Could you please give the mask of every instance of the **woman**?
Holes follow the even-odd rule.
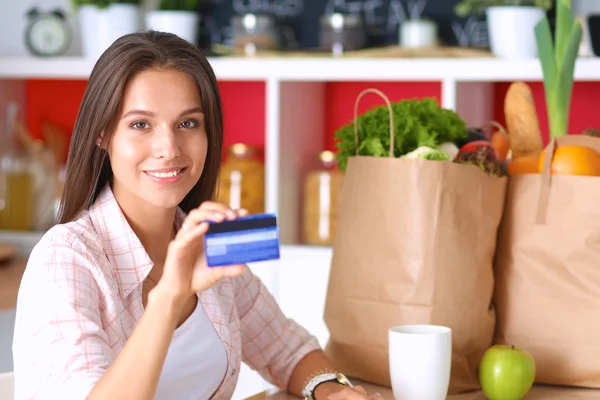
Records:
[[[211,201],[216,186],[223,141],[222,109],[216,79],[207,60],[196,47],[173,35],[154,32],[130,34],[117,40],[99,59],[90,76],[72,136],[59,221],[32,250],[19,292],[13,349],[16,399],[185,399],[232,398],[241,359],[260,372],[264,378],[293,394],[336,399],[368,398],[364,391],[343,385],[343,377],[320,372],[334,369],[310,333],[285,317],[260,281],[243,265],[215,268],[207,268],[201,242],[209,221],[232,220],[247,213]]]

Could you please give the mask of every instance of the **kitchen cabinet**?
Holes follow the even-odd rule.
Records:
[[[223,57],[210,59],[223,91],[226,127],[236,126],[225,141],[259,141],[263,147],[266,174],[265,195],[265,210],[278,214],[283,244],[300,245],[302,194],[302,182],[310,167],[310,161],[320,151],[334,148],[334,130],[351,120],[355,97],[365,87],[373,86],[385,91],[394,102],[404,98],[428,96],[436,97],[443,107],[456,110],[469,126],[479,125],[493,119],[503,120],[503,95],[509,82],[520,80],[533,82],[542,128],[547,127],[543,92],[541,68],[537,60],[503,60],[490,57],[470,58],[335,58],[331,57],[297,58],[272,57],[256,58]],[[65,89],[74,81],[86,82],[95,61],[76,57],[48,59],[14,57],[0,59],[0,108],[10,99],[24,104],[26,113],[38,115],[43,104],[40,93],[64,84]],[[600,105],[600,100],[595,95],[600,87],[600,58],[580,58],[576,65],[572,124],[576,133],[594,122],[592,111]],[[374,96],[366,96],[362,109],[382,101]],[[55,110],[62,94],[54,92],[49,100]],[[27,108],[29,97],[38,99]],[[78,103],[71,98],[69,102],[71,109]],[[75,109],[69,112],[69,120],[74,119]],[[57,81],[55,86],[40,83]],[[78,85],[76,90],[83,90],[85,85]],[[251,114],[245,110],[251,108]]]
[[[457,111],[469,126],[479,125],[493,119],[503,120],[503,95],[511,81],[522,80],[533,84],[542,128],[547,129],[541,70],[538,60],[502,60],[489,57],[473,58],[295,58],[270,57],[266,58],[215,58],[210,60],[222,88],[225,107],[226,126],[235,126],[226,142],[253,140],[264,146],[265,180],[265,210],[278,215],[283,246],[281,260],[256,264],[251,267],[273,294],[286,314],[307,328],[324,346],[328,338],[328,331],[322,320],[332,252],[331,248],[300,245],[302,189],[305,175],[311,168],[309,161],[320,151],[334,148],[333,136],[336,129],[351,119],[355,98],[362,89],[372,86],[385,91],[394,102],[403,98],[435,96],[442,106]],[[79,82],[74,90],[83,90],[95,61],[76,57],[49,59],[15,57],[0,59],[0,110],[9,101],[18,101],[30,116],[45,113],[38,108],[51,101],[56,108],[66,102],[67,93],[57,90],[45,102],[42,91]],[[594,110],[600,107],[600,58],[580,58],[576,65],[571,124],[573,133],[596,122]],[[240,374],[240,382],[234,398],[240,399],[270,388],[258,375],[244,366]],[[5,232],[0,232],[0,240],[17,244],[23,254],[32,247],[43,232]],[[382,102],[377,97],[366,101],[362,109]],[[78,104],[70,96],[70,108]],[[68,111],[73,116],[76,110]]]

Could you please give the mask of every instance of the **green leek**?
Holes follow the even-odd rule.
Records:
[[[574,77],[574,71],[583,31],[580,23],[576,21],[571,9],[571,0],[557,0],[556,9],[556,29],[553,41],[549,22],[546,16],[535,26],[535,33],[539,57],[542,69],[548,119],[551,139],[568,134],[569,116]]]

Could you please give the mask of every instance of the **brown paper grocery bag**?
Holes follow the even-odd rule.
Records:
[[[403,324],[429,324],[444,325],[452,328],[453,348],[450,394],[478,388],[477,368],[483,353],[493,342],[495,314],[491,306],[494,282],[492,265],[498,229],[502,214],[507,178],[490,177],[476,167],[449,162],[357,156],[350,157],[342,187],[338,212],[338,225],[333,246],[333,257],[327,293],[324,318],[331,335],[325,351],[338,368],[349,376],[389,387],[388,328]],[[393,128],[391,105],[383,93],[370,89],[360,94],[355,103],[367,92],[374,92],[385,98],[390,110],[390,121]],[[390,131],[392,148],[394,136]]]
[[[600,388],[600,177],[556,175],[549,174],[551,157],[546,156],[543,174],[539,175],[522,175],[509,178],[504,215],[499,235],[496,263],[496,291],[497,323],[496,342],[510,344],[531,352],[537,364],[536,382],[543,383]],[[553,154],[557,146],[568,145],[587,146],[600,151],[600,139],[582,135],[558,137],[546,149],[546,153]]]

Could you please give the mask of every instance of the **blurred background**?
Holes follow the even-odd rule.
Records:
[[[320,36],[324,28],[321,22],[334,13],[344,14],[346,25],[354,25],[357,16],[366,36],[364,46],[400,43],[399,29],[403,23],[418,20],[430,20],[435,24],[439,41],[448,45],[487,47],[489,43],[485,12],[477,15],[457,15],[454,8],[461,1],[453,0],[231,0],[170,1],[148,0],[135,1],[117,0],[115,4],[134,6],[139,10],[136,14],[125,11],[115,13],[112,24],[122,30],[148,27],[148,13],[161,7],[167,10],[193,10],[197,15],[198,36],[195,41],[203,48],[209,48],[213,45],[231,45],[243,32],[244,17],[248,14],[260,15],[256,29],[279,36],[280,41],[276,47],[280,49],[315,48],[320,46]],[[40,13],[58,10],[64,14],[71,28],[71,42],[65,55],[83,55],[82,41],[91,19],[82,18],[80,4],[87,8],[96,4],[101,9],[111,0],[0,0],[0,29],[2,33],[0,44],[0,56],[23,56],[30,55],[24,40],[25,30],[33,18],[27,14],[36,7]],[[593,0],[573,0],[573,9],[576,14],[583,15],[600,12],[600,2]],[[466,5],[503,3],[526,4],[527,1],[512,0],[506,1],[474,1],[465,1]],[[101,36],[96,29],[96,36]]]
[[[335,131],[352,121],[354,102],[361,91],[370,87],[382,90],[393,101],[429,97],[459,114],[472,128],[493,120],[504,125],[504,99],[509,83],[522,79],[532,87],[543,137],[549,138],[543,82],[532,28],[546,14],[553,25],[554,0],[147,0],[0,0],[0,373],[12,370],[11,347],[15,300],[29,251],[54,223],[62,188],[70,137],[89,74],[101,53],[117,38],[126,33],[149,29],[173,32],[200,47],[206,52],[219,80],[225,115],[225,146],[218,200],[259,213],[264,211],[278,213],[282,243],[282,260],[253,267],[287,313],[306,327],[324,344],[329,336],[322,315],[336,221],[336,201],[343,176],[335,163]],[[575,76],[570,122],[572,133],[600,127],[597,110],[600,106],[600,0],[573,0],[572,8],[584,29]],[[266,388],[263,379],[244,368],[236,398],[241,398]],[[372,95],[360,103],[359,113],[384,101]],[[307,297],[306,286],[314,293]]]

